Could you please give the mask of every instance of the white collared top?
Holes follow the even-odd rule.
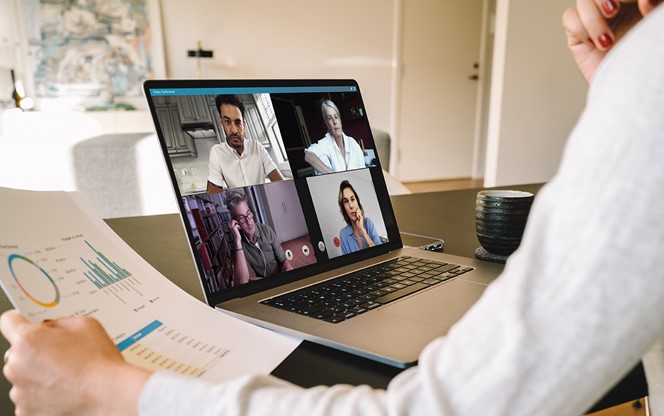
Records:
[[[220,187],[228,188],[252,185],[265,183],[268,174],[278,168],[269,155],[266,149],[257,141],[244,139],[244,152],[240,156],[235,149],[230,146],[225,142],[213,146],[210,152],[208,175],[208,180],[212,183]]]
[[[333,137],[329,132],[317,142],[309,146],[306,151],[311,152],[317,156],[323,163],[331,169],[336,172],[355,169],[360,169],[366,167],[364,158],[364,154],[361,148],[355,139],[343,133],[345,149],[343,156]]]

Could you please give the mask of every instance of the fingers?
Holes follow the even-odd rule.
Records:
[[[618,13],[620,6],[616,0],[577,0],[577,11],[579,20],[586,32],[590,41],[592,41],[596,48],[602,51],[608,50],[615,42],[615,35],[609,25],[607,19],[613,17]]]
[[[9,310],[0,315],[0,331],[10,344],[14,344],[32,325],[17,310]]]
[[[571,47],[579,45],[585,42],[591,43],[597,51],[605,53],[637,23],[641,18],[654,10],[663,0],[576,0],[576,10],[567,10],[563,16],[563,23],[568,36],[568,45]],[[586,53],[581,50],[581,54]]]
[[[63,317],[52,320],[45,320],[42,324],[42,326],[47,326],[51,328],[59,328],[94,332],[103,331],[103,328],[97,319],[87,316],[66,316],[68,317]]]
[[[586,42],[592,44],[592,42],[588,33],[581,22],[578,12],[576,8],[569,8],[563,13],[562,20],[563,26],[566,32],[568,40],[568,44],[570,47],[582,44]]]
[[[230,227],[236,237],[240,235],[240,226],[238,222],[234,219],[231,221]]]
[[[638,6],[640,11],[643,16],[645,16],[651,12],[658,6],[662,3],[662,0],[638,0]]]

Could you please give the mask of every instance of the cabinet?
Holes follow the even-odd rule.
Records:
[[[155,96],[157,97],[153,97],[153,102],[155,107],[163,107],[165,106],[176,105],[175,97],[171,96]]]
[[[209,124],[212,120],[206,97],[199,95],[195,95],[189,96],[178,96],[178,105],[180,120],[181,124],[200,124],[204,123]]]
[[[193,157],[197,157],[198,153],[193,139],[182,130],[178,107],[177,105],[165,105],[167,106],[156,107],[157,118],[161,127],[164,138],[170,157],[182,157],[186,156]]]
[[[225,133],[221,125],[219,113],[215,106],[214,102],[207,104],[209,112],[211,116],[213,125],[217,135],[218,141],[222,143],[225,142],[226,138]]]

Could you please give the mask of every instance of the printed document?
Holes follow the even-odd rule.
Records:
[[[269,373],[298,346],[299,341],[244,322],[217,311],[186,293],[151,266],[136,253],[101,220],[93,214],[79,195],[72,192],[36,192],[0,188],[0,284],[14,307],[33,323],[65,316],[90,316],[99,320],[126,360],[134,365],[153,370],[162,369],[219,383],[246,374]]]

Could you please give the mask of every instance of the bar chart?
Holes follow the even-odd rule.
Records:
[[[129,306],[133,311],[137,311],[155,302],[154,298],[144,296],[144,287],[134,274],[135,265],[126,261],[128,268],[116,258],[125,259],[113,244],[89,237],[81,233],[67,233],[39,247],[14,245],[4,247],[0,244],[0,276],[6,289],[15,295],[16,306],[23,305],[22,312],[30,318],[43,319],[51,314],[62,315],[83,315],[93,313],[102,303]],[[89,308],[77,308],[69,309],[73,299],[86,295],[95,296],[95,301],[89,304]]]
[[[83,273],[86,278],[95,285],[98,289],[102,289],[113,284],[121,281],[131,276],[131,273],[126,270],[107,258],[104,254],[97,250],[85,239],[85,242],[95,255],[94,260],[87,260],[82,257],[79,258],[87,268],[88,270]]]

